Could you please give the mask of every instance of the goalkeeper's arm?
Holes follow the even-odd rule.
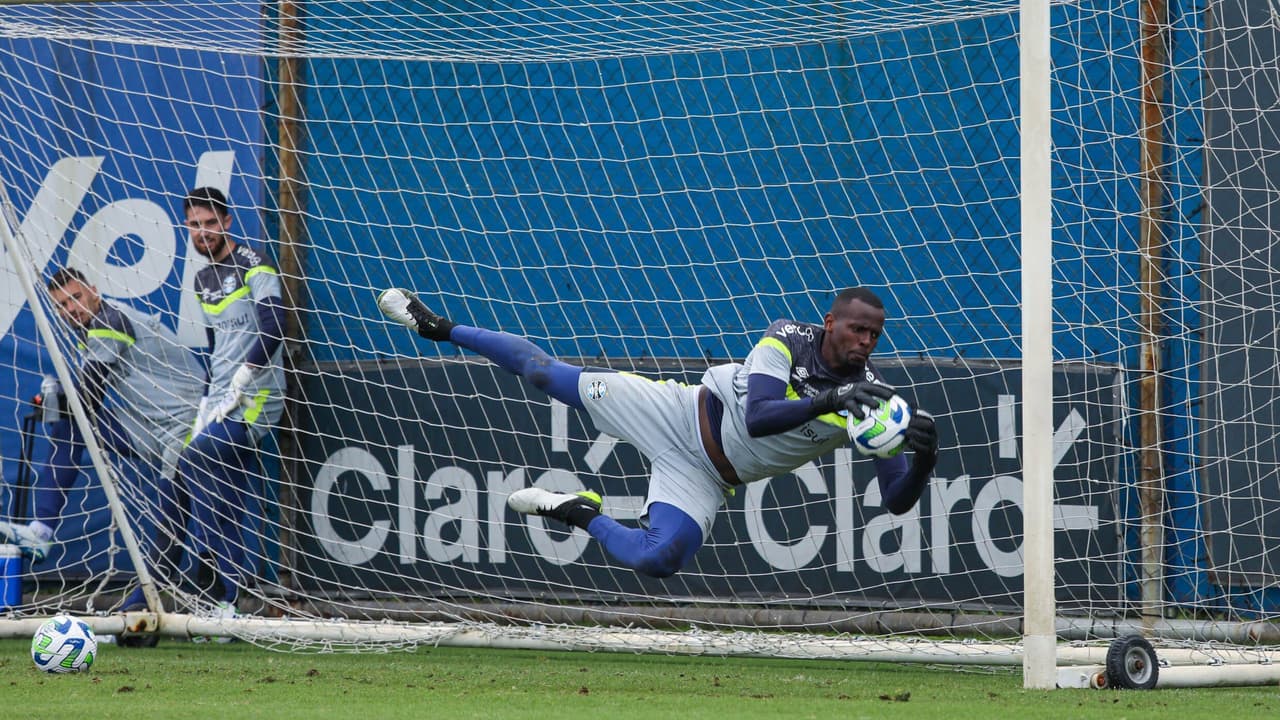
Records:
[[[278,296],[268,295],[263,297],[255,303],[258,325],[257,341],[251,346],[245,358],[245,364],[254,367],[263,367],[269,364],[272,356],[283,340],[285,317],[285,311],[282,299]]]
[[[256,341],[250,347],[243,362],[232,375],[229,396],[222,400],[221,404],[210,411],[210,420],[217,422],[224,421],[239,405],[251,403],[251,399],[245,393],[256,377],[271,361],[272,356],[283,341],[284,307],[279,296],[267,295],[255,303],[259,330]],[[202,430],[205,424],[203,418],[197,425],[198,430]],[[211,332],[210,348],[212,352],[213,336]]]
[[[900,454],[890,459],[876,459],[877,477],[881,491],[882,501],[887,510],[895,514],[905,513],[915,506],[928,483],[937,461],[938,439],[934,419],[926,411],[914,409],[908,426],[905,442],[914,452],[909,466],[904,455]]]
[[[786,398],[786,381],[765,373],[751,373],[748,378],[748,387],[745,405],[745,424],[750,437],[762,437],[789,431],[822,414],[846,410],[856,418],[862,419],[862,405],[877,405],[893,396],[894,390],[891,386],[870,382],[851,383],[825,392],[812,398]]]

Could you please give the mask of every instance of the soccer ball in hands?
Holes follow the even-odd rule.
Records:
[[[51,673],[69,673],[87,671],[92,665],[97,653],[97,641],[91,628],[84,622],[68,615],[58,615],[45,622],[37,631],[32,639],[31,654],[34,664],[38,669]]]
[[[851,416],[848,419],[848,433],[855,446],[862,455],[889,459],[902,452],[905,447],[905,434],[911,418],[911,410],[909,405],[901,396],[895,395],[890,400],[882,401],[876,409],[863,405],[864,417],[860,422]]]

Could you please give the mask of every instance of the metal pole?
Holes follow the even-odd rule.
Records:
[[[1163,605],[1162,574],[1164,539],[1163,506],[1163,466],[1161,449],[1160,386],[1160,338],[1163,332],[1162,301],[1164,278],[1162,270],[1164,186],[1160,172],[1163,164],[1164,120],[1161,104],[1164,97],[1167,62],[1166,32],[1168,8],[1165,0],[1143,0],[1141,13],[1142,99],[1143,138],[1141,148],[1142,197],[1143,209],[1140,222],[1140,285],[1142,342],[1140,356],[1140,475],[1139,479],[1140,535],[1142,564],[1140,576],[1141,610],[1143,617],[1148,620],[1160,617]]]
[[[282,462],[278,501],[282,516],[279,538],[282,574],[294,567],[289,551],[291,540],[294,477],[301,454],[294,429],[298,414],[292,410],[300,394],[294,362],[305,344],[299,311],[307,301],[303,284],[305,251],[303,140],[303,104],[301,94],[304,64],[300,54],[303,43],[300,2],[282,0],[278,5],[279,14],[278,103],[278,156],[281,179],[278,192],[280,268],[287,310],[285,330],[286,346],[285,369],[288,374],[287,415],[279,439]],[[281,578],[282,584],[287,585],[287,578]]]

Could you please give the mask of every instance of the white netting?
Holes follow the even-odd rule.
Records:
[[[0,7],[3,173],[17,233],[40,280],[65,264],[86,266],[105,296],[160,316],[189,347],[206,344],[192,284],[199,262],[179,225],[181,196],[198,185],[227,189],[239,235],[274,260],[289,301],[289,410],[262,448],[246,502],[241,610],[285,618],[621,625],[651,629],[708,626],[874,635],[887,644],[913,633],[1005,643],[1021,635],[1021,461],[1019,453],[1018,20],[1013,3],[512,3],[496,9],[475,4],[154,2]],[[1275,417],[1274,264],[1270,262],[1275,28],[1252,4],[1174,9],[1178,22],[1158,25],[1167,56],[1144,68],[1140,3],[1063,4],[1053,8],[1056,565],[1059,609],[1085,637],[1133,621],[1136,610],[1203,617],[1237,643],[1236,621],[1272,617]],[[383,287],[414,287],[430,306],[462,322],[524,335],[560,358],[696,382],[708,363],[742,359],[772,319],[819,321],[839,288],[867,285],[886,299],[890,318],[879,350],[887,377],[939,418],[944,448],[934,481],[916,509],[897,517],[883,509],[871,466],[844,450],[787,476],[738,489],[690,567],[667,581],[647,580],[607,559],[594,542],[505,510],[505,495],[527,485],[602,491],[609,514],[633,522],[644,499],[647,467],[635,451],[486,362],[423,342],[380,318],[372,299]],[[89,473],[68,497],[53,556],[28,574],[17,615],[110,606],[133,578]],[[50,363],[17,284],[5,281],[1,351],[7,512],[22,519],[32,514],[20,467],[41,463],[45,429],[22,421]],[[182,607],[205,608],[200,589],[162,571],[162,593]],[[195,526],[185,570],[204,548]],[[124,478],[126,500],[146,490]]]

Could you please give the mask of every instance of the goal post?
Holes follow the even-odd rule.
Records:
[[[229,634],[276,647],[360,650],[437,643],[986,664],[1021,668],[1027,688],[1090,685],[1114,638],[1146,636],[1162,659],[1189,665],[1263,665],[1277,640],[1273,471],[1278,428],[1268,402],[1280,365],[1266,331],[1275,287],[1265,210],[1280,200],[1270,179],[1274,28],[1251,0],[1177,7],[1172,26],[1145,3],[958,2],[734,5],[523,0],[496,8],[481,3],[156,1],[0,4],[0,179],[12,203],[0,291],[0,520],[28,522],[36,511],[30,478],[49,458],[48,427],[26,423],[43,376],[84,358],[42,287],[57,268],[82,268],[109,301],[157,320],[197,355],[208,343],[180,201],[195,186],[227,192],[236,236],[268,257],[291,311],[286,334],[287,412],[255,448],[237,543],[245,562],[237,619],[216,616],[207,579],[209,529],[190,519],[180,573],[136,571],[157,520],[136,507],[153,488],[116,452],[93,453],[120,481],[118,502],[88,463],[66,497],[49,560],[24,566],[21,602],[0,612],[0,634],[22,634],[54,612],[76,612],[106,633]],[[382,319],[373,302],[380,289],[406,286],[456,321],[521,334],[563,360],[696,384],[708,365],[741,360],[773,319],[819,322],[840,288],[866,285],[885,299],[889,318],[876,358],[888,380],[937,417],[943,441],[936,474],[917,506],[898,516],[885,509],[872,464],[848,449],[728,496],[705,545],[681,574],[659,582],[618,567],[587,536],[508,511],[505,496],[525,486],[601,491],[608,514],[634,524],[645,499],[648,465],[631,446],[599,433],[587,419],[472,354],[429,344]],[[149,574],[158,592],[147,612],[117,613],[119,600]]]
[[[1052,689],[1057,681],[1054,556],[1054,489],[1053,434],[1054,430],[1053,341],[1052,154],[1050,36],[1049,3],[1044,0],[1020,0],[1020,75],[1021,245],[1022,409],[1024,601],[1023,656],[1023,685],[1030,689]]]

